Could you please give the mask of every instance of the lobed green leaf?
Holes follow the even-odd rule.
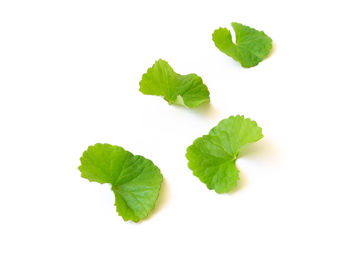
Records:
[[[161,59],[160,59],[150,68],[147,71],[142,77],[140,84],[140,90],[143,94],[150,95],[163,96],[166,101],[170,104],[175,104],[180,96],[184,104],[192,109],[205,102],[209,102],[210,101],[208,88],[207,87],[199,76],[195,74],[181,75],[175,72],[167,62]]]
[[[256,122],[242,116],[236,115],[223,120],[215,127],[210,130],[209,134],[196,139],[191,146],[187,148],[186,156],[188,160],[188,167],[192,170],[194,175],[207,185],[208,189],[213,189],[218,193],[223,193],[228,192],[237,185],[237,182],[239,178],[239,171],[235,165],[239,152],[240,148],[249,143],[255,142],[263,138],[262,129],[258,126]]]
[[[116,199],[115,203],[118,213],[125,221],[130,220],[136,222],[146,217],[154,207],[160,188],[163,179],[159,169],[153,162],[141,156],[136,156],[120,147],[107,144],[102,144],[98,143],[93,146],[89,146],[81,158],[81,166],[78,168],[81,172],[82,177],[95,182],[102,183],[110,183]]]
[[[266,35],[263,31],[258,31],[248,26],[243,25],[239,23],[232,23],[232,26],[235,32],[236,36],[236,43],[233,43],[231,34],[230,30],[224,28],[220,28],[214,31],[212,37],[215,44],[218,49],[235,60],[239,62],[242,66],[247,68],[255,66],[259,64],[270,52],[272,48],[272,39]]]

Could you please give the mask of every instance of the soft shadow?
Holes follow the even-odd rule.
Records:
[[[179,99],[173,104],[171,104],[172,107],[183,111],[185,108],[185,111],[189,110],[193,113],[202,117],[205,117],[212,120],[212,119],[216,119],[219,118],[220,114],[221,113],[219,109],[217,109],[214,105],[209,102],[205,102],[201,104],[196,107],[192,108],[187,107],[185,104],[181,104]],[[178,99],[180,98],[182,97],[178,97]]]
[[[239,174],[239,179],[237,183],[237,186],[228,192],[227,194],[231,195],[237,192],[238,191],[243,189],[247,187],[248,183],[248,180],[246,175],[240,171]]]
[[[209,119],[215,119],[219,117],[220,115],[220,111],[214,105],[209,102],[205,102],[207,103],[203,103],[197,107],[192,110],[197,114],[200,115]]]
[[[281,153],[280,152],[272,142],[265,138],[255,143],[251,144],[250,144],[242,148],[238,157],[238,159],[241,158],[249,159],[257,161],[261,160],[265,161],[266,159],[271,165],[271,162],[276,162],[280,161],[277,159],[281,159],[280,155]],[[248,181],[247,177],[244,173],[240,171],[239,174],[240,179],[239,180],[236,187],[229,192],[227,193],[231,195],[235,193],[239,190],[246,188],[249,182]],[[270,160],[273,159],[273,161]]]
[[[154,209],[153,209],[145,219],[139,221],[138,223],[142,223],[142,222],[150,219],[155,215],[169,202],[170,196],[170,191],[169,186],[167,181],[163,176],[163,181],[160,188],[159,195],[156,201]]]
[[[275,42],[273,40],[272,43],[272,48],[269,53],[264,59],[268,59],[269,58],[276,52],[277,48],[277,46]]]
[[[281,153],[271,141],[266,138],[264,138],[256,143],[250,144],[242,148],[238,157],[240,158],[253,159],[260,159],[262,158],[267,160],[272,158],[275,159],[281,159],[278,155],[282,154]]]

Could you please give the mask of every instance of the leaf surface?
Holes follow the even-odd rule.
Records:
[[[81,166],[78,168],[81,172],[81,176],[89,180],[101,183],[110,183],[116,199],[115,205],[119,214],[125,221],[130,220],[136,222],[146,217],[154,207],[160,188],[163,179],[159,169],[153,162],[141,156],[136,156],[120,147],[107,144],[102,144],[98,143],[93,146],[89,146],[81,158]]]
[[[220,28],[214,31],[212,37],[215,44],[218,49],[235,60],[239,62],[242,66],[247,68],[255,66],[259,64],[270,52],[272,48],[272,39],[266,35],[263,31],[258,31],[254,29],[239,23],[231,23],[232,26],[235,32],[236,36],[236,43],[233,43],[231,34],[230,30],[224,28]]]
[[[167,62],[161,59],[160,59],[150,68],[147,71],[142,77],[140,84],[140,90],[143,94],[150,95],[163,96],[166,101],[170,104],[174,104],[178,99],[178,97],[181,97],[185,105],[191,108],[193,108],[205,102],[209,102],[210,101],[208,88],[207,87],[199,76],[195,74],[181,75],[175,72]]]
[[[191,146],[188,147],[186,156],[188,160],[188,167],[192,170],[194,175],[207,185],[208,189],[213,189],[218,193],[223,193],[228,192],[237,185],[237,182],[239,178],[239,171],[235,164],[241,147],[247,144],[255,142],[259,140],[263,137],[262,130],[257,124],[256,122],[242,116],[236,115],[223,120],[215,127],[210,130],[209,134],[196,139]]]

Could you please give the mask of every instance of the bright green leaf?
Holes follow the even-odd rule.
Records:
[[[242,116],[236,115],[223,120],[215,127],[210,130],[209,134],[196,139],[191,146],[188,147],[186,156],[188,160],[188,167],[192,170],[194,175],[198,177],[201,181],[207,185],[208,189],[213,189],[218,193],[223,193],[228,192],[237,185],[237,182],[239,178],[239,171],[235,164],[237,158],[241,147],[249,143],[255,142],[263,138],[262,129],[258,126],[256,122]]]
[[[224,28],[220,28],[214,31],[212,37],[215,44],[218,49],[235,60],[239,62],[242,66],[246,68],[256,66],[260,62],[268,55],[272,48],[272,39],[266,35],[263,31],[258,31],[252,28],[243,25],[239,23],[232,23],[236,36],[236,43],[234,44],[232,40],[232,36],[230,30]]]
[[[179,101],[178,97],[181,97],[184,104],[191,108],[195,107],[202,103],[210,101],[208,88],[203,82],[201,78],[195,74],[181,75],[175,72],[167,62],[161,59],[159,59],[151,68],[147,69],[147,73],[143,74],[142,79],[140,82],[140,90],[143,94],[152,95],[163,96],[166,101],[170,104],[173,104]]]
[[[107,144],[102,144],[98,143],[93,146],[89,146],[80,159],[81,163],[80,169],[82,178],[101,183],[110,183],[116,199],[115,203],[119,214],[125,221],[130,220],[136,222],[146,217],[154,207],[160,188],[163,179],[159,169],[153,162],[141,156],[136,156],[120,147]]]

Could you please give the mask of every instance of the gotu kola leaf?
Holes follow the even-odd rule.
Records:
[[[152,95],[163,96],[166,101],[170,104],[173,104],[182,100],[185,105],[191,108],[197,107],[200,104],[210,101],[209,96],[209,92],[207,87],[199,76],[195,74],[181,75],[175,72],[167,62],[159,58],[152,67],[148,69],[146,73],[142,75],[142,79],[140,82],[140,90],[143,94]]]
[[[83,178],[100,183],[109,183],[113,186],[111,188],[115,195],[115,203],[119,214],[125,221],[130,220],[136,222],[146,217],[154,207],[160,188],[163,179],[159,169],[153,162],[141,156],[136,156],[120,147],[107,144],[102,144],[98,143],[93,146],[89,146],[80,159],[81,163],[79,169]]]
[[[239,178],[239,171],[235,164],[241,147],[249,143],[255,142],[259,140],[263,137],[262,130],[257,124],[256,122],[242,116],[236,115],[223,120],[215,127],[210,130],[209,134],[196,139],[191,146],[188,147],[186,156],[188,160],[188,167],[192,170],[194,175],[198,177],[201,181],[207,185],[208,189],[213,189],[218,193],[223,193],[228,192],[237,185],[237,182]]]
[[[254,29],[239,23],[232,23],[232,26],[234,29],[236,37],[236,43],[234,44],[232,40],[232,36],[230,30],[224,28],[220,28],[214,31],[212,37],[215,44],[218,49],[235,60],[239,62],[242,66],[247,68],[255,66],[265,58],[269,53],[272,48],[272,39],[266,35],[263,31],[258,31]]]

